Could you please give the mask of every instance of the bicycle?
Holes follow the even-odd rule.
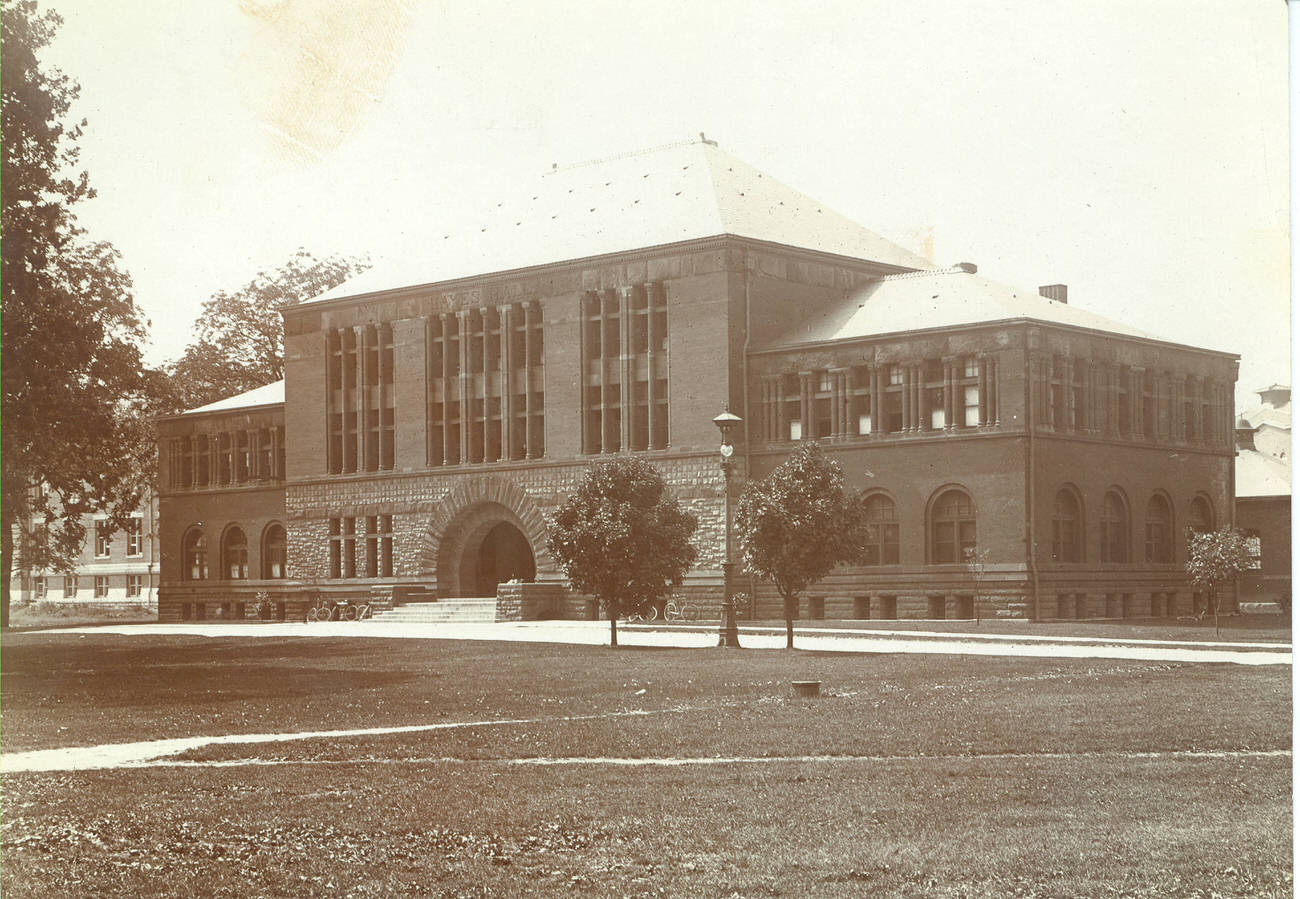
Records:
[[[658,618],[658,608],[654,605],[649,605],[647,611],[642,612],[640,611],[628,615],[626,619],[628,623],[633,623],[652,622]]]
[[[358,605],[349,604],[347,611],[347,620],[352,621],[358,621],[373,618],[373,609],[370,603],[366,602]]]
[[[664,609],[664,621],[696,621],[702,616],[702,610],[698,605],[690,603],[684,596],[667,600]]]
[[[333,605],[324,600],[318,600],[307,610],[306,619],[309,622],[323,622],[332,620],[335,616],[335,609]]]

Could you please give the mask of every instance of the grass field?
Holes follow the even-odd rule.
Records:
[[[414,733],[203,747],[156,767],[3,776],[0,887],[7,897],[79,895],[384,895],[1025,896],[1291,896],[1291,668],[941,656],[639,649],[430,641],[17,634],[6,637],[0,654],[2,751],[184,736],[431,724],[464,725]],[[828,696],[794,700],[789,680],[819,678]]]

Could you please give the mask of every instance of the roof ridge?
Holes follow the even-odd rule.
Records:
[[[563,171],[569,171],[585,167],[598,165],[618,160],[659,152],[666,150],[696,145],[707,145],[717,147],[717,142],[706,138],[702,137],[687,140],[671,142],[659,145],[561,165],[557,163],[552,165],[551,169],[543,172],[543,176]]]

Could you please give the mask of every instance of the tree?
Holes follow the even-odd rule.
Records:
[[[742,493],[736,512],[736,524],[744,565],[757,575],[771,579],[782,597],[787,636],[787,648],[793,648],[793,622],[799,594],[810,584],[821,579],[838,563],[857,560],[865,543],[862,532],[865,522],[860,501],[845,491],[843,473],[837,462],[827,459],[815,441],[801,445],[763,481],[751,481]]]
[[[250,282],[232,292],[219,291],[204,303],[194,327],[196,338],[170,367],[177,408],[193,408],[280,380],[283,376],[284,343],[281,310],[313,298],[370,267],[368,259],[332,255],[320,260],[301,247],[287,262],[275,269],[258,273]]]
[[[1218,588],[1242,573],[1253,569],[1256,565],[1256,559],[1253,551],[1252,540],[1236,528],[1226,527],[1216,531],[1188,531],[1188,556],[1186,568],[1194,585],[1206,588],[1208,607],[1214,615],[1216,637],[1220,634]]]
[[[65,122],[79,87],[58,69],[42,69],[36,55],[52,40],[62,20],[52,12],[39,13],[33,1],[7,3],[0,12],[0,137],[4,153],[0,166],[0,343],[3,347],[0,456],[0,627],[7,627],[16,536],[31,562],[65,567],[84,537],[81,515],[105,511],[120,522],[139,499],[132,476],[153,453],[153,446],[134,444],[132,406],[142,387],[142,347],[146,324],[134,303],[130,278],[121,268],[119,253],[108,243],[91,241],[77,223],[73,207],[94,195],[85,172],[74,175],[84,123]]]
[[[611,646],[617,646],[617,618],[643,609],[680,583],[698,555],[691,541],[698,522],[668,493],[662,477],[652,465],[636,457],[620,457],[592,465],[579,487],[557,513],[550,526],[547,544],[576,590],[597,596],[610,621]]]

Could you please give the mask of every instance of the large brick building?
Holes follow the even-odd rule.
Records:
[[[735,442],[738,479],[764,477],[801,440],[816,438],[845,468],[851,487],[868,489],[873,528],[867,566],[840,569],[809,592],[803,615],[837,617],[1021,616],[1034,618],[1173,615],[1195,604],[1183,572],[1185,527],[1221,524],[1232,515],[1232,395],[1237,357],[1159,340],[1069,305],[1063,286],[1025,293],[988,281],[970,264],[940,269],[702,141],[547,172],[522,196],[486,208],[476,224],[419,234],[417,248],[285,314],[285,382],[162,422],[162,618],[236,613],[256,589],[271,589],[294,617],[314,592],[394,599],[492,595],[504,580],[562,582],[544,541],[545,521],[593,461],[614,452],[641,452],[658,467],[677,496],[699,519],[700,560],[687,589],[720,593],[723,544],[723,485],[712,418],[726,405],[745,419]],[[755,583],[757,615],[776,616],[775,592]]]

